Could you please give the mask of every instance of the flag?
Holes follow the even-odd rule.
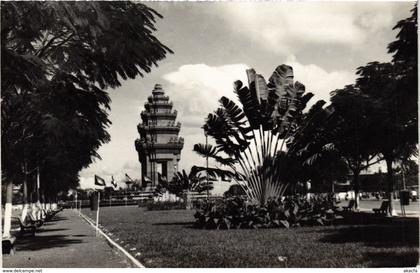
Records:
[[[112,176],[111,184],[112,184],[116,189],[117,185],[114,180],[114,177]]]
[[[128,180],[132,182],[133,181],[130,176],[129,177],[127,173],[126,172],[125,176]]]
[[[93,184],[100,186],[106,186],[105,180],[102,178],[96,175],[94,176],[95,180],[95,183]]]

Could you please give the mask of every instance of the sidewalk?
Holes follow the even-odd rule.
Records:
[[[359,211],[364,212],[373,213],[373,208],[379,208],[381,205],[383,200],[361,200],[360,203],[359,207]],[[420,209],[419,204],[416,200],[416,202],[410,202],[410,205],[405,207],[406,217],[419,217],[420,215]],[[395,200],[393,201],[394,207],[394,209],[397,214],[397,216],[402,216],[401,209],[401,207],[399,203],[399,200]],[[343,207],[348,205],[349,201],[345,201],[343,200],[340,204],[339,206]]]
[[[109,246],[105,239],[100,237],[95,237],[95,230],[74,211],[70,210],[64,210],[55,216],[53,220],[45,223],[37,232],[35,237],[26,236],[18,239],[16,246],[16,253],[13,255],[3,255],[3,267],[24,268],[61,268],[65,267],[69,268],[104,268],[117,267],[122,268],[131,267],[131,263],[116,250]]]
[[[410,210],[406,210],[405,213],[405,217],[420,217],[420,212],[418,211]],[[362,212],[375,213],[371,210],[373,209],[365,208],[359,208],[359,211]],[[395,217],[396,216],[403,216],[401,210],[399,209],[394,209],[396,213]]]

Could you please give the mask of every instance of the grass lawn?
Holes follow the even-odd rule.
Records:
[[[278,260],[278,256],[288,256],[288,267],[411,267],[417,265],[419,258],[419,227],[418,218],[377,218],[370,214],[359,214],[347,217],[347,221],[335,226],[321,227],[305,227],[289,229],[229,230],[200,230],[193,227],[193,210],[149,211],[142,208],[132,207],[119,207],[107,208],[101,208],[100,223],[111,233],[114,240],[118,238],[118,242],[134,255],[139,252],[142,254],[136,257],[147,267],[285,267],[284,263]],[[83,213],[93,219],[96,213],[84,208]]]

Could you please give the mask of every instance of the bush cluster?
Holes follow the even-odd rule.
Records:
[[[194,216],[196,220],[195,224],[197,228],[214,229],[247,228],[285,228],[301,226],[310,226],[330,224],[336,217],[333,207],[333,203],[330,197],[326,195],[313,196],[309,201],[303,196],[286,197],[282,199],[269,199],[265,206],[259,206],[247,203],[245,199],[240,197],[233,197],[220,200],[210,201],[203,200],[198,206]]]
[[[147,204],[147,210],[152,210],[150,211],[157,210],[169,210],[182,209],[186,209],[186,203],[182,201],[171,202],[167,201],[162,201],[164,202],[151,202]]]

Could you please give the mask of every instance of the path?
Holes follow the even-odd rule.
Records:
[[[372,212],[373,214],[373,208],[378,208],[381,206],[382,200],[361,200],[360,203],[360,209],[358,210],[365,212]],[[419,217],[420,213],[419,201],[415,201],[415,202],[410,201],[410,205],[405,207],[407,217]],[[399,217],[400,215],[401,217],[401,208],[398,198],[397,200],[393,200],[394,208]],[[338,205],[341,206],[346,206],[348,205],[348,201],[342,200],[342,202]]]
[[[26,236],[17,240],[16,251],[15,255],[3,255],[3,267],[23,268],[61,268],[65,267],[88,268],[131,267],[131,263],[124,257],[108,244],[104,238],[95,237],[95,230],[74,211],[70,210],[64,210],[57,215],[53,220],[44,224],[38,231],[35,237]]]

